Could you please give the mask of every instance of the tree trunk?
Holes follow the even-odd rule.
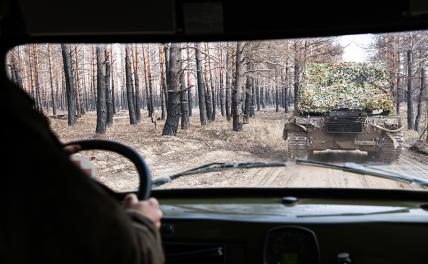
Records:
[[[399,66],[398,66],[396,78],[396,114],[399,115],[400,115],[400,107],[401,93],[402,95],[400,87],[401,83],[401,75],[400,77],[401,71],[400,66]],[[399,64],[400,65],[400,61]]]
[[[39,54],[37,45],[33,44],[34,46],[33,50],[34,58],[34,77],[35,91],[35,95],[36,107],[39,111],[43,112],[43,108],[41,94],[41,89],[39,79],[39,58],[38,54]]]
[[[252,92],[252,88],[251,77],[249,73],[248,72],[246,76],[245,95],[245,101],[244,112],[244,116],[248,121],[251,114],[251,110]],[[250,63],[247,63],[247,71],[250,72],[252,71],[252,67]]]
[[[260,112],[260,92],[259,81],[258,77],[256,77],[255,84],[255,106],[258,112],[259,110]]]
[[[113,107],[112,103],[111,74],[111,67],[109,59],[106,50],[106,54],[105,73],[105,84],[106,90],[105,88],[106,96],[106,104],[107,112],[106,121],[108,126],[109,126],[114,123],[113,122]]]
[[[423,95],[425,88],[425,70],[423,64],[424,63],[421,63],[420,70],[420,86],[418,99],[417,110],[417,114],[415,120],[415,126],[414,126],[416,131],[419,131],[419,126],[420,120],[422,113],[422,105]]]
[[[58,106],[60,109],[61,99],[59,93],[60,88],[59,83],[60,83],[59,79],[61,78],[58,78],[58,74],[56,71],[56,79],[55,77],[56,83],[56,87],[55,96],[57,104],[57,108]]]
[[[91,87],[92,95],[91,100],[92,110],[95,110],[96,106],[96,56],[95,47],[93,47],[92,50],[92,68]]]
[[[189,88],[187,93],[188,99],[188,103],[189,117],[192,116],[193,101],[192,88]],[[190,71],[191,70],[189,69],[188,69],[186,73],[187,81],[187,85],[188,87],[192,87]],[[187,66],[190,68],[190,57],[191,59],[190,52],[190,48],[191,47],[187,46]]]
[[[86,83],[86,75],[87,71],[85,65],[86,67],[86,57],[85,48],[83,48],[82,54],[83,52],[82,61],[83,59],[82,68],[82,85],[84,93],[83,98],[84,104],[84,108],[85,114],[88,110],[89,112],[89,101],[88,96],[89,98],[88,89]]]
[[[199,103],[200,119],[201,125],[207,125],[208,121],[205,95],[205,91],[202,74],[202,69],[201,60],[200,49],[199,51],[200,46],[198,42],[194,44],[195,52],[195,60],[197,72],[197,84]]]
[[[152,117],[154,109],[153,104],[153,94],[152,87],[150,59],[150,51],[145,48],[143,48],[144,68],[145,68],[146,88],[147,103],[148,115],[150,117]]]
[[[14,79],[16,83],[20,89],[24,90],[22,78],[19,72],[19,71],[15,65],[13,63],[13,70],[12,70],[14,75]]]
[[[149,117],[153,117],[154,109],[153,86],[152,82],[153,83],[151,72],[151,63],[150,50],[148,47],[147,52],[147,71],[149,90],[149,98],[150,110]]]
[[[49,43],[48,46],[48,59],[49,75],[51,95],[51,99],[52,113],[55,117],[56,115],[56,103],[54,93],[53,77],[52,70],[51,53],[51,47]]]
[[[22,79],[17,61],[19,62],[20,61],[19,52],[19,47],[17,48],[18,52],[18,59],[15,58],[15,56],[11,56],[11,69],[10,67],[11,74],[10,76],[12,79],[20,89],[24,90],[23,82]]]
[[[241,62],[242,48],[242,44],[239,40],[236,45],[236,62],[235,64],[236,66],[234,82],[234,86],[232,90],[232,107],[233,131],[240,131],[242,128],[242,123],[241,123],[239,118],[240,100],[241,93],[240,89],[241,75],[241,69],[242,65]]]
[[[229,46],[228,45],[226,52],[226,60],[225,83],[225,109],[227,122],[231,120],[231,105],[230,107],[231,101],[231,80],[230,72],[229,72],[231,68],[229,64],[230,64],[230,57],[229,59],[230,54],[229,50]]]
[[[216,118],[216,88],[214,83],[214,79],[212,73],[211,61],[209,45],[208,43],[205,43],[206,50],[207,56],[207,66],[209,82],[207,79],[207,94],[211,89],[211,96],[209,97],[208,98],[207,102],[211,102],[211,105],[208,106],[208,108],[212,107],[211,114],[212,115],[208,114],[209,118],[209,120],[214,121]]]
[[[169,58],[166,71],[167,71],[167,83],[168,95],[167,116],[163,130],[162,135],[166,135],[175,136],[177,132],[180,114],[180,111],[178,99],[178,85],[180,80],[179,76],[180,64],[180,49],[179,44],[173,43],[172,42],[169,53]]]
[[[299,56],[298,45],[296,41],[294,44],[295,53],[294,58],[294,111],[296,112],[298,111],[299,83],[300,64]]]
[[[180,100],[181,120],[181,128],[186,130],[189,126],[189,114],[188,99],[188,95],[186,87],[184,72],[179,75],[180,89]],[[181,69],[183,69],[183,63],[184,62],[180,61]]]
[[[159,57],[160,77],[160,82],[161,92],[160,90],[161,96],[161,119],[165,121],[165,106],[167,102],[167,96],[165,72],[165,59],[164,46],[162,43],[159,47]]]
[[[104,48],[96,47],[97,65],[97,114],[96,133],[103,134],[106,132],[107,109],[106,108],[106,89],[105,66],[105,57]]]
[[[61,44],[61,48],[63,60],[63,64],[65,77],[66,96],[67,100],[68,118],[68,124],[69,126],[73,126],[76,122],[76,103],[74,97],[74,92],[73,75],[71,67],[70,51],[67,45]]]
[[[112,78],[111,89],[112,98],[111,102],[112,108],[112,117],[115,113],[116,115],[116,100],[115,83],[115,66],[113,54],[113,50],[112,52],[112,65],[111,74]]]
[[[78,60],[77,47],[75,47],[74,52],[74,58],[75,56],[74,62],[75,68],[73,72],[75,73],[75,90],[76,102],[76,106],[77,116],[80,117],[85,114],[83,98],[82,97],[81,89],[82,89],[80,80],[79,67]]]
[[[60,109],[63,111],[67,110],[66,109],[66,107],[65,107],[67,99],[66,98],[66,83],[65,72],[63,71],[62,70],[63,74],[61,76],[61,90],[60,97],[61,95],[60,104],[61,102]]]
[[[251,82],[251,93],[252,91],[251,98],[251,102],[250,113],[250,117],[254,117],[255,116],[256,102],[256,89],[254,84],[254,80],[252,77]]]
[[[400,87],[401,83],[401,75],[400,77],[401,71],[401,58],[399,49],[397,47],[397,50],[395,52],[395,73],[396,83],[395,81],[396,87],[396,114],[399,115],[400,113],[400,109],[401,91]],[[400,44],[400,37],[398,37],[397,36],[395,45],[398,47]]]
[[[284,87],[284,112],[287,113],[288,113],[288,81],[288,67],[286,62],[285,72],[284,81],[283,83]]]
[[[265,102],[265,97],[264,86],[263,84],[260,88],[260,103],[262,108],[264,109],[266,107]]]
[[[131,65],[129,55],[129,47],[125,47],[125,68],[126,80],[127,100],[128,108],[130,120],[130,124],[137,124],[136,113],[134,103],[134,97],[132,84],[131,69]]]
[[[134,73],[135,93],[135,116],[138,123],[141,119],[141,114],[140,95],[139,75],[138,73],[139,71],[138,64],[139,59],[138,56],[138,49],[139,48],[135,47],[135,55],[133,62],[134,69]],[[134,55],[134,52],[132,52],[133,53]]]
[[[275,84],[275,107],[276,105],[275,111],[278,112],[279,112],[279,95],[278,86],[279,85]]]
[[[413,129],[413,114],[412,95],[412,54],[411,50],[408,50],[407,53],[407,121],[408,129]]]
[[[205,63],[204,72],[204,79],[203,83],[205,91],[205,98],[204,102],[206,103],[206,110],[208,121],[212,121],[213,120],[212,117],[213,110],[212,105],[212,95],[208,78],[209,78],[207,72],[207,63]]]

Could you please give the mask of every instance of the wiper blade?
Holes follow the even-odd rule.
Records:
[[[384,211],[380,211],[364,213],[348,213],[328,214],[312,214],[302,215],[298,215],[295,217],[302,218],[321,217],[327,217],[346,216],[360,216],[375,215],[379,215],[401,213],[409,213],[411,209],[407,208],[401,208],[399,209],[390,210]]]
[[[174,180],[183,176],[191,175],[210,172],[221,171],[229,169],[240,169],[270,167],[285,167],[287,163],[281,162],[223,162],[225,163],[220,162],[212,163],[188,170],[169,176],[157,178],[153,180],[152,185],[154,187],[158,187]]]
[[[415,176],[404,175],[399,173],[389,171],[381,169],[350,162],[348,162],[343,165],[339,165],[325,162],[310,160],[296,159],[296,164],[302,164],[314,166],[318,166],[327,168],[331,168],[345,171],[355,173],[373,176],[407,183],[415,183],[424,187],[428,187],[428,179],[423,178]]]

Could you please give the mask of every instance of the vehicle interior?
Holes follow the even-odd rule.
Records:
[[[412,189],[354,188],[295,187],[291,186],[272,187],[246,186],[242,187],[156,188],[186,174],[176,170],[171,177],[152,178],[150,163],[135,149],[119,142],[107,140],[88,139],[64,143],[81,145],[83,150],[108,150],[127,157],[135,166],[139,179],[137,194],[139,198],[145,199],[151,196],[159,200],[164,215],[161,229],[162,241],[167,263],[281,263],[285,264],[306,263],[427,263],[428,257],[425,241],[428,236],[428,181],[423,177],[428,171],[420,169],[421,178],[406,181],[423,187]],[[380,1],[360,1],[337,3],[321,1],[262,1],[256,2],[213,0],[163,0],[131,1],[126,4],[106,4],[102,1],[40,1],[20,0],[16,1],[3,1],[0,11],[1,67],[0,75],[3,83],[9,83],[8,66],[5,58],[10,50],[17,46],[32,43],[150,43],[222,42],[246,40],[264,40],[287,39],[353,34],[428,30],[428,2],[420,0]],[[30,153],[11,157],[13,164],[24,167],[38,161],[45,162],[44,154],[49,157],[49,147],[31,150],[35,145],[20,143],[11,138],[3,138],[6,142],[2,156],[11,148],[28,149]],[[3,107],[13,108],[14,103],[2,97]],[[366,174],[387,178],[391,176],[365,170]],[[126,196],[126,191],[114,192],[118,200]],[[26,142],[39,140],[28,131]],[[19,178],[21,172],[11,170],[4,172]],[[219,166],[210,164],[209,169],[216,171]],[[13,190],[8,190],[2,194],[13,194]],[[264,166],[267,164],[252,164],[248,166]],[[307,177],[317,177],[309,171]],[[32,168],[24,168],[31,174]]]

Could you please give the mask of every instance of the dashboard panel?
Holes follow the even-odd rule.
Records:
[[[265,264],[295,264],[299,263],[304,264],[308,264],[319,263],[319,247],[316,235],[309,229],[298,226],[280,226],[273,228],[267,232],[266,239],[264,246],[263,259]]]
[[[283,264],[308,263],[428,263],[428,252],[425,248],[425,241],[428,236],[428,213],[425,200],[362,199],[330,198],[297,197],[294,203],[284,203],[284,197],[234,198],[229,197],[199,198],[160,198],[164,215],[163,225],[161,229],[168,263],[279,263]]]

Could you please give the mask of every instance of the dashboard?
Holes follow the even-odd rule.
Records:
[[[167,263],[271,263],[278,264],[325,263],[428,263],[428,254],[425,241],[428,237],[428,208],[426,200],[373,198],[359,199],[348,197],[322,197],[316,198],[303,192],[299,195],[277,196],[271,193],[260,197],[193,197],[172,198],[159,196],[164,216],[163,224],[161,229]]]

